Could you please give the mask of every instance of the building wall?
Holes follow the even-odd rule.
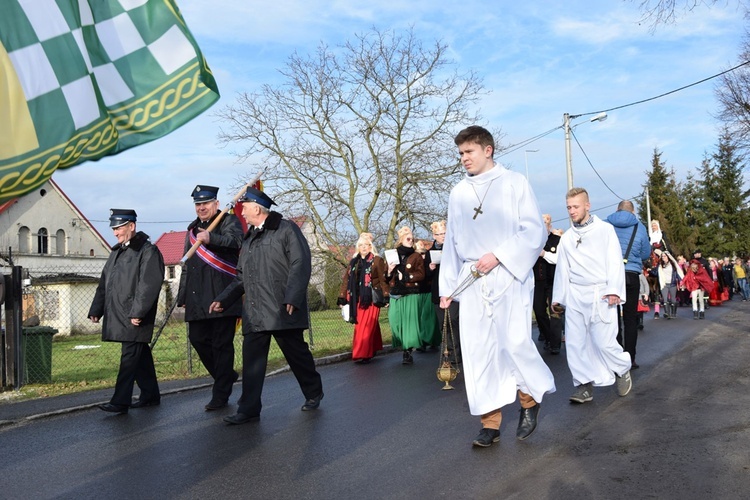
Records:
[[[6,256],[10,247],[14,260],[43,255],[56,258],[83,258],[106,259],[110,251],[109,247],[89,224],[51,183],[47,182],[40,188],[18,199],[1,214],[0,221],[0,253]],[[43,244],[40,252],[39,230],[43,228],[47,230],[46,248]],[[18,235],[22,233],[25,235],[23,245]],[[16,260],[16,265],[24,265],[20,260]]]

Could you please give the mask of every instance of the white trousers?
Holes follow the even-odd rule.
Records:
[[[606,299],[602,299],[600,287],[594,286],[587,286],[570,284],[569,302],[566,308],[565,319],[566,350],[568,363],[575,386],[591,382],[595,386],[608,386],[614,384],[616,374],[621,376],[631,369],[630,355],[617,343],[618,319],[617,307],[609,305]]]

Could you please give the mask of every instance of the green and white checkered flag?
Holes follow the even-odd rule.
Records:
[[[0,4],[0,202],[23,195],[45,183],[57,168],[66,168],[154,140],[171,132],[201,113],[219,99],[219,93],[212,74],[173,0],[3,0]]]

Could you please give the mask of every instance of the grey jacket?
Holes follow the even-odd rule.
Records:
[[[118,342],[150,342],[153,332],[159,296],[164,277],[163,257],[157,247],[150,243],[148,235],[142,232],[138,232],[125,246],[118,244],[114,246],[103,270],[88,316],[103,318],[102,327],[102,340]],[[132,325],[130,318],[140,318],[142,323],[138,326]]]
[[[236,279],[214,299],[225,308],[229,307],[244,294],[243,323],[243,334],[291,329],[309,329],[309,320],[307,292],[311,274],[311,255],[309,247],[299,227],[293,222],[282,218],[281,214],[272,211],[260,229],[252,228],[245,235],[239,258]],[[287,314],[286,304],[292,304],[296,309],[292,315]]]

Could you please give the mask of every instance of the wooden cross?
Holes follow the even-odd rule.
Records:
[[[481,208],[481,203],[479,207],[475,207],[472,209],[476,212],[475,213],[473,217],[473,220],[475,220],[479,214],[483,214],[483,212]]]

